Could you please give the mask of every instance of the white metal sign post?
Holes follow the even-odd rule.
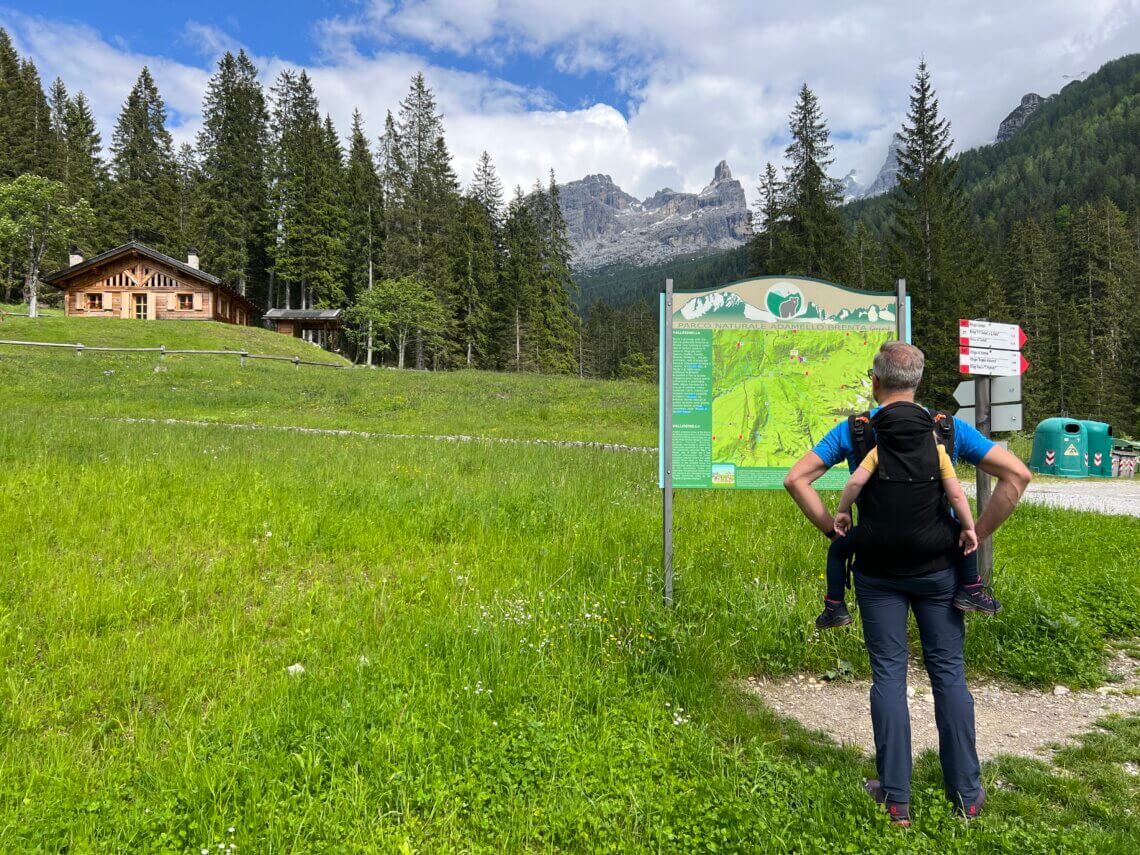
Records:
[[[972,405],[960,410],[957,416],[972,423],[988,439],[993,430],[1017,430],[1021,428],[1021,376],[1029,365],[1020,351],[1027,338],[1019,325],[962,319],[959,323],[959,373],[974,375],[973,384],[961,383],[955,392],[955,398],[959,403]],[[979,571],[986,585],[992,583],[993,551],[992,538],[988,537],[978,545]],[[982,515],[991,495],[991,477],[979,468],[976,472],[976,492],[978,516]],[[994,407],[995,399],[1001,401],[1002,406]]]
[[[673,353],[672,330],[673,304],[673,280],[668,278],[665,285],[665,310],[662,319],[662,334],[663,416],[664,426],[661,451],[663,462],[663,558],[664,580],[663,592],[665,605],[671,607],[673,600],[673,546],[672,542],[673,524],[672,434],[673,430]]]

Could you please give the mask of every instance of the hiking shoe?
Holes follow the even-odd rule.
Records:
[[[982,788],[977,799],[973,802],[968,804],[962,804],[959,810],[961,817],[967,821],[971,821],[978,818],[982,811],[986,800],[986,790]]]
[[[853,619],[843,600],[834,601],[824,597],[824,611],[816,618],[815,625],[817,629],[837,628],[851,624]]]
[[[864,790],[877,804],[883,806],[887,810],[892,825],[900,827],[910,827],[911,821],[909,810],[909,803],[888,801],[879,781],[873,779],[864,782]]]
[[[1002,606],[982,583],[960,586],[957,590],[953,602],[955,607],[964,612],[980,612],[991,616],[1001,611]]]

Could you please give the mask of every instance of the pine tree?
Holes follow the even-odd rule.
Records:
[[[792,140],[784,153],[787,159],[780,216],[781,226],[776,233],[785,239],[776,241],[770,263],[775,271],[836,279],[843,274],[845,234],[837,210],[841,197],[838,182],[828,176],[827,169],[832,163],[829,133],[816,97],[805,83],[789,119]]]
[[[454,226],[455,236],[452,242],[454,266],[451,278],[454,284],[453,297],[454,325],[462,351],[462,364],[469,368],[485,365],[487,357],[490,320],[489,315],[490,303],[498,283],[499,260],[491,216],[480,200],[472,193],[461,199]]]
[[[489,153],[484,150],[481,154],[476,166],[472,183],[470,193],[485,209],[496,231],[501,229],[503,214],[503,191],[502,186]]]
[[[373,290],[382,237],[383,205],[380,180],[372,152],[364,132],[363,120],[358,110],[354,110],[347,167],[345,204],[347,220],[346,248],[349,286],[346,298],[352,304],[362,293]],[[370,325],[363,342],[365,347],[365,364],[371,366],[374,346],[374,336]]]
[[[338,245],[343,231],[343,217],[338,218],[329,198],[338,192],[341,180],[338,173],[340,153],[334,132],[330,141],[329,127],[321,122],[316,99],[308,73],[285,70],[279,76],[274,89],[273,135],[271,181],[276,240],[273,249],[273,270],[284,295],[285,306],[291,308],[293,292],[297,291],[300,307],[338,304],[343,298],[344,261],[342,245]]]
[[[760,178],[759,192],[759,205],[757,213],[759,228],[749,245],[748,249],[751,271],[756,274],[772,273],[777,272],[772,268],[778,237],[778,229],[782,204],[782,187],[775,166],[768,161]]]
[[[122,242],[134,239],[144,241],[169,254],[178,255],[186,249],[179,246],[177,170],[171,136],[166,127],[166,109],[149,70],[144,66],[121,111],[112,139],[112,181],[109,191],[109,220],[113,241]]]
[[[65,118],[65,136],[67,148],[68,176],[67,186],[70,202],[85,199],[98,214],[102,214],[105,202],[104,195],[107,178],[107,171],[101,155],[101,137],[97,130],[94,118],[85,94],[81,90],[68,103]],[[99,224],[105,217],[97,216],[95,225],[90,232],[76,235],[76,241],[90,251],[105,242],[100,237]]]
[[[20,108],[20,97],[22,90],[22,80],[20,76],[20,59],[5,28],[0,28],[0,180],[11,179],[23,172],[17,153],[19,139],[26,133]]]
[[[892,260],[896,273],[906,278],[913,297],[914,341],[926,351],[928,369],[924,376],[923,396],[933,404],[949,403],[949,393],[957,381],[957,328],[954,322],[958,317],[977,316],[987,276],[977,240],[967,227],[965,211],[955,179],[956,167],[950,156],[952,142],[949,122],[939,116],[938,102],[924,60],[919,65],[911,93],[908,113],[899,136],[899,189],[894,198],[895,225],[891,247]]]
[[[69,162],[70,151],[67,142],[67,114],[70,102],[65,84],[58,76],[53,82],[48,93],[50,144],[49,166],[49,176],[69,187],[71,181]]]
[[[530,205],[521,188],[516,186],[515,195],[508,207],[504,230],[504,240],[506,255],[500,299],[496,301],[497,312],[504,322],[501,328],[502,335],[500,342],[501,365],[515,371],[520,371],[536,367],[531,357],[530,339],[532,327],[541,322],[540,310],[541,264],[541,235]]]
[[[458,183],[450,165],[450,156],[444,141],[442,116],[437,112],[434,95],[421,74],[415,74],[409,92],[400,104],[399,119],[392,126],[391,142],[395,148],[390,159],[397,173],[384,175],[394,183],[391,194],[385,186],[385,197],[390,204],[386,214],[390,227],[386,242],[386,264],[391,275],[410,275],[432,288],[448,316],[453,315],[447,301],[454,287],[450,279],[452,264],[446,239],[458,204]],[[454,330],[446,330],[439,340],[444,346],[432,354],[434,367],[446,361],[457,344]],[[420,369],[426,367],[425,337],[417,334],[415,345],[415,365]]]
[[[215,275],[236,286],[239,291],[267,305],[267,247],[270,229],[266,167],[268,139],[268,115],[265,95],[257,76],[257,69],[242,50],[236,57],[228,51],[219,61],[217,70],[209,82],[203,104],[203,125],[196,141],[201,162],[201,186],[195,200],[194,221],[203,261]]]
[[[54,177],[55,138],[52,132],[51,111],[37,68],[29,58],[20,62],[16,107],[19,132],[12,141],[16,164],[20,174],[27,173],[48,177]]]
[[[542,224],[544,228],[542,305],[545,347],[539,363],[542,370],[561,373],[580,372],[578,353],[580,348],[579,319],[573,309],[571,297],[577,290],[570,269],[571,247],[567,232],[567,226],[561,210],[559,189],[552,168],[544,198]]]
[[[850,257],[845,281],[852,287],[867,290],[888,290],[890,285],[884,264],[882,244],[870,231],[861,219],[856,225],[854,232],[849,241]]]
[[[183,143],[179,148],[176,158],[177,210],[177,241],[179,246],[197,247],[200,241],[197,231],[191,221],[191,211],[196,198],[200,195],[201,172],[194,149],[189,143]]]

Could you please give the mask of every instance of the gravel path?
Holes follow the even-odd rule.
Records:
[[[1063,685],[1046,692],[1009,687],[993,681],[980,681],[970,684],[975,703],[977,745],[980,758],[986,761],[1002,753],[1048,759],[1051,745],[1068,743],[1076,736],[1091,729],[1095,721],[1113,713],[1140,715],[1140,662],[1120,652],[1110,664],[1110,671],[1120,680],[1094,690],[1070,691]],[[825,682],[805,674],[779,681],[752,678],[746,683],[775,713],[796,719],[807,729],[824,732],[839,742],[853,744],[870,754],[874,751],[869,702],[870,681]],[[928,749],[938,750],[930,681],[919,663],[912,661],[908,676],[908,690],[912,727],[912,751],[917,755]]]
[[[1065,509],[1087,511],[1110,515],[1124,515],[1140,517],[1140,479],[1128,479],[1048,480],[1032,481],[1022,501]],[[971,481],[964,479],[963,486],[969,495],[974,495],[975,486]]]

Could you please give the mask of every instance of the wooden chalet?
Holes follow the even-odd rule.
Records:
[[[44,277],[43,281],[64,292],[66,316],[105,317],[147,320],[211,320],[248,326],[260,312],[255,304],[218,278],[200,270],[197,250],[189,250],[186,262],[178,261],[135,240],[86,259],[72,251],[69,266]]]
[[[263,319],[265,325],[280,333],[300,338],[318,344],[326,349],[337,350],[342,314],[342,309],[290,309],[274,308],[264,312]]]

